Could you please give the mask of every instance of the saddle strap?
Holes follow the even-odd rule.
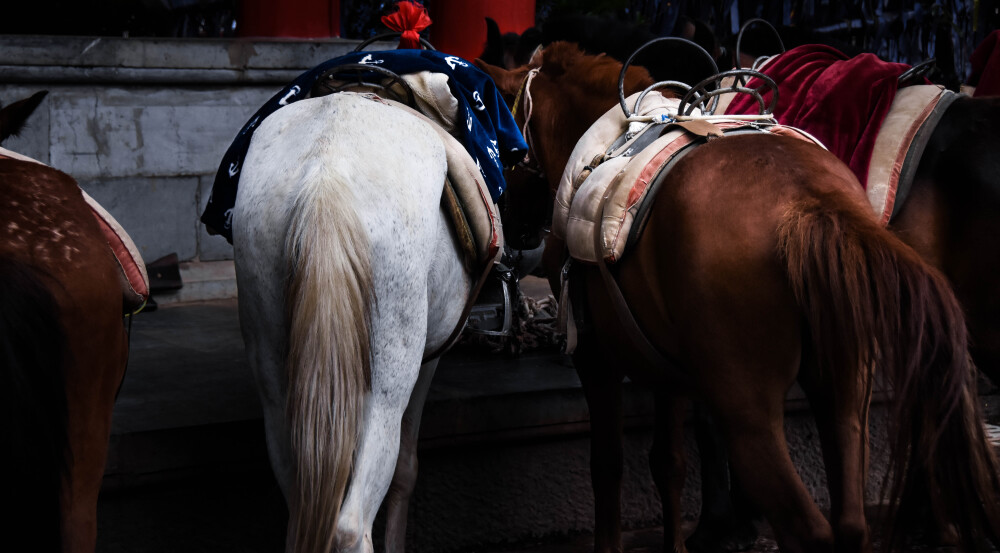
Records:
[[[478,280],[471,289],[464,308],[458,323],[446,341],[438,348],[423,357],[422,364],[441,356],[452,346],[458,341],[467,323],[469,316],[477,298],[482,289],[493,270],[493,264],[491,261],[481,273]]]
[[[477,249],[474,237],[463,207],[450,178],[446,175],[442,197],[442,203],[445,210],[449,215],[456,235],[456,240],[463,253],[464,264],[469,273],[473,273],[478,261]]]
[[[618,316],[618,321],[634,346],[646,360],[654,367],[666,370],[666,375],[670,380],[683,381],[687,380],[687,375],[680,370],[679,363],[662,354],[659,350],[649,339],[646,334],[639,326],[617,282],[611,273],[602,255],[598,255],[596,263],[604,282],[610,300]],[[600,232],[595,232],[595,251],[599,251],[602,246]],[[606,193],[602,198],[599,212],[603,212],[604,205],[611,194]]]
[[[943,117],[945,112],[955,100],[963,96],[944,89],[936,101],[922,114],[920,123],[915,130],[911,129],[912,139],[909,147],[900,162],[898,181],[889,213],[883,213],[882,218],[883,224],[888,224],[898,213],[908,197],[921,159],[933,133]]]

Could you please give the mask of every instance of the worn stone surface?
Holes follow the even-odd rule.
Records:
[[[49,163],[50,140],[49,129],[50,121],[48,104],[54,91],[50,90],[48,95],[27,121],[20,134],[9,138],[3,143],[3,147],[30,157],[47,164]],[[5,106],[30,96],[46,87],[26,85],[28,86],[0,86],[0,105]]]
[[[164,90],[145,87],[127,88],[55,87],[36,111],[21,135],[6,142],[3,146],[46,163],[71,175],[119,221],[139,247],[146,262],[170,252],[177,252],[182,260],[198,259],[215,260],[232,258],[232,247],[222,238],[209,236],[198,219],[208,196],[220,158],[242,124],[274,91],[270,88],[229,88],[222,90]],[[7,103],[25,97],[37,89],[30,86],[0,87],[0,101]],[[198,248],[200,241],[206,246],[202,253]]]
[[[180,259],[191,259],[197,255],[197,243],[195,222],[197,179],[192,177],[127,177],[93,180],[80,180],[81,187],[111,213],[129,234],[146,263],[175,251]]]
[[[50,95],[48,102],[50,113],[51,164],[81,179],[139,176],[158,177],[214,174],[223,154],[243,123],[273,94],[274,90],[251,88],[216,90],[172,90],[139,87],[89,90],[78,89],[62,90]]]
[[[222,238],[208,235],[199,219],[222,155],[248,118],[289,79],[321,62],[353,50],[358,41],[336,39],[295,41],[139,39],[82,37],[0,36],[0,84],[0,103],[8,104],[44,88],[50,91],[21,135],[5,142],[4,146],[60,169],[77,179],[122,225],[137,244],[146,262],[175,251],[182,260],[214,261],[232,259],[232,247]],[[212,290],[236,290],[233,285],[221,284]]]
[[[309,68],[327,59],[351,52],[359,41],[335,38],[302,40],[201,39],[89,37],[57,37],[9,35],[0,37],[0,65],[25,66],[114,67],[150,69],[266,69]]]

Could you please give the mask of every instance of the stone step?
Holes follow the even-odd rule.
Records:
[[[158,292],[153,294],[154,300],[161,305],[179,304],[215,300],[223,300],[237,297],[237,290],[235,269],[233,260],[222,260],[220,261],[186,261],[179,264],[180,274],[183,285],[180,289]]]

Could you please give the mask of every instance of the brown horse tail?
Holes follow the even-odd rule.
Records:
[[[779,249],[786,262],[790,280],[808,322],[821,371],[839,372],[870,388],[876,366],[883,369],[892,388],[890,479],[882,486],[888,501],[886,546],[889,552],[901,548],[906,525],[928,515],[952,525],[966,551],[980,550],[986,538],[997,544],[1000,532],[1000,480],[997,461],[985,435],[968,346],[963,311],[944,277],[866,213],[863,207],[842,196],[828,195],[799,202],[788,210],[779,228]],[[847,370],[857,366],[863,373]]]
[[[60,492],[62,480],[68,476],[68,420],[64,369],[67,341],[58,317],[59,309],[55,298],[44,284],[49,278],[26,264],[9,259],[0,259],[0,421],[0,439],[4,452],[0,457],[0,472],[5,479],[0,497],[5,506],[0,528],[5,545],[13,551],[59,551],[61,547],[60,516]]]
[[[363,421],[363,397],[370,388],[370,317],[373,301],[372,273],[368,235],[352,209],[353,199],[349,189],[335,171],[306,171],[309,176],[296,199],[286,245],[291,276],[287,290],[289,330],[287,409],[291,423],[290,431],[296,470],[294,489],[290,499],[289,552],[327,552],[353,544],[336,544],[337,521],[352,470],[354,455]]]

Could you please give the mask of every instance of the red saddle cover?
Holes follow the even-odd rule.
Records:
[[[851,168],[861,183],[866,183],[871,156],[879,130],[898,89],[898,77],[911,67],[905,64],[886,62],[869,53],[850,58],[834,48],[822,45],[807,45],[792,49],[772,59],[761,72],[770,77],[777,83],[779,96],[775,114],[780,124],[800,129],[814,136]],[[729,106],[726,114],[757,114],[757,102],[749,95],[738,95]],[[748,84],[752,89],[763,85],[761,79],[751,79]],[[764,95],[765,103],[770,102],[771,94],[769,89]]]

